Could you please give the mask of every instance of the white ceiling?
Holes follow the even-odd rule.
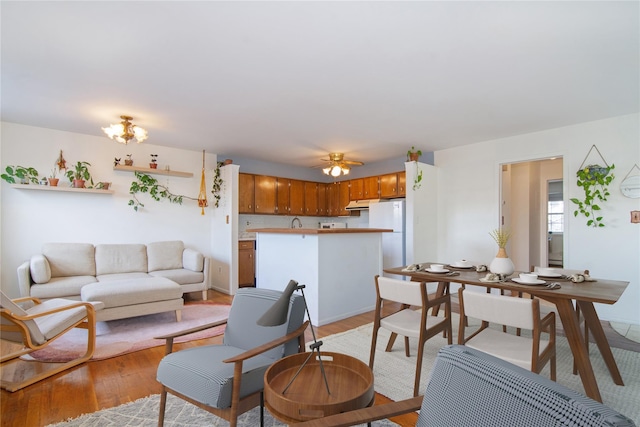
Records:
[[[330,151],[344,152],[348,158],[371,162],[402,156],[411,145],[429,151],[595,120],[639,111],[639,1],[442,2],[210,2],[94,2],[1,2],[1,114],[4,121],[100,136],[102,127],[119,121],[120,114],[133,115],[135,123],[149,129],[149,143],[312,167]]]

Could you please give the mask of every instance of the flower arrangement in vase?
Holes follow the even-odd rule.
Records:
[[[506,246],[511,235],[511,232],[502,228],[498,228],[493,230],[489,233],[498,245],[499,249],[494,259],[489,266],[489,271],[496,274],[506,275],[507,276],[513,273],[515,269],[513,262],[511,261],[506,252]]]

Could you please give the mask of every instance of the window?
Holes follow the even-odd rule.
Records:
[[[555,232],[562,233],[564,230],[564,203],[561,199],[560,201],[549,201],[547,209],[548,220],[548,232]]]

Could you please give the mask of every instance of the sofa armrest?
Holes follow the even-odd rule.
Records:
[[[26,261],[21,264],[17,267],[18,282],[20,294],[21,297],[26,297],[30,296],[30,289],[32,282],[30,272],[30,261]]]

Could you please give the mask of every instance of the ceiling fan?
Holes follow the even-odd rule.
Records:
[[[360,161],[346,160],[343,153],[329,153],[329,159],[321,159],[322,161],[329,162],[328,165],[323,165],[322,167],[323,173],[331,176],[336,177],[340,176],[341,174],[345,175],[349,174],[350,170],[350,166],[361,166],[365,164]]]

